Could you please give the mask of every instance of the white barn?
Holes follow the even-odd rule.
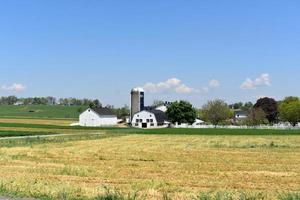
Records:
[[[154,110],[148,111],[144,110],[135,114],[134,115],[131,123],[132,127],[139,128],[153,128],[166,127],[171,123],[169,123],[166,115],[163,111],[159,110]]]
[[[118,122],[117,117],[112,111],[111,109],[105,108],[89,108],[81,114],[79,118],[79,125],[81,126],[94,127],[109,126],[113,126],[117,125]]]

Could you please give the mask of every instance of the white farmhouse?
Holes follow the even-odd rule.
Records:
[[[169,123],[166,115],[163,111],[159,110],[154,110],[148,111],[144,110],[135,114],[134,115],[131,123],[132,127],[139,128],[155,128],[166,127],[171,123]]]
[[[248,116],[247,112],[241,110],[237,110],[235,111],[234,112],[234,117],[235,121],[243,120],[248,118]]]
[[[117,117],[112,111],[111,109],[105,108],[89,108],[81,114],[79,118],[79,125],[81,126],[94,127],[109,126],[113,126],[117,125],[118,122]]]
[[[205,126],[205,122],[202,120],[198,119],[197,118],[193,124],[184,123],[178,124],[180,123],[174,123],[176,124],[172,125],[172,127],[177,128],[201,128]]]

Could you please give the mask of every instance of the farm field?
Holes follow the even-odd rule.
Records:
[[[1,105],[0,108],[0,118],[31,118],[35,118],[39,119],[43,118],[66,119],[78,119],[79,115],[83,110],[87,108],[86,106],[61,106],[57,105],[53,106],[41,105],[24,105],[20,106],[8,105]]]
[[[114,196],[118,199],[127,199],[128,193],[131,199],[300,199],[300,131],[244,130],[221,130],[206,129],[202,130],[186,129],[143,130],[112,128],[83,128],[52,125],[48,121],[28,119],[24,122],[8,119],[0,123],[0,134],[6,132],[24,133],[29,132],[54,132],[60,134],[71,134],[58,137],[37,138],[10,140],[0,140],[0,195],[8,196],[31,197],[39,199],[101,199]]]

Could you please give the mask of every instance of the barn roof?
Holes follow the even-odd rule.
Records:
[[[168,121],[167,115],[162,111],[160,110],[150,110],[152,111],[148,111],[154,114],[156,118],[158,124],[159,123],[165,123],[163,122]]]
[[[100,115],[109,116],[115,115],[111,109],[107,108],[91,108],[91,110],[93,110],[95,112]]]

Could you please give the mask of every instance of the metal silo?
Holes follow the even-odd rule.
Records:
[[[143,110],[144,110],[144,90],[141,88],[133,88],[131,91],[131,120],[133,116],[133,115]]]

